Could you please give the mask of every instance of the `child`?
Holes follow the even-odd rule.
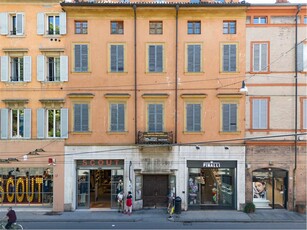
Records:
[[[128,213],[128,215],[131,215],[132,211],[132,194],[129,190],[127,197],[126,198],[126,204],[127,208],[126,213]]]

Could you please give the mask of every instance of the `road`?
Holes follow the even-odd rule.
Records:
[[[192,222],[145,222],[139,221],[141,222],[19,222],[23,225],[24,229],[89,229],[253,229],[257,230],[270,229],[306,229],[306,223],[286,222],[279,223],[261,222]]]

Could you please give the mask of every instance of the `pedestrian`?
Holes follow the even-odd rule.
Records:
[[[127,206],[126,213],[129,215],[133,214],[132,213],[132,195],[131,191],[129,191],[127,196],[126,199],[126,208]]]
[[[123,202],[124,196],[123,191],[120,191],[117,196],[118,208],[118,212],[123,212]]]
[[[169,215],[168,220],[173,220],[174,206],[174,196],[172,192],[171,192],[168,197],[168,213]]]
[[[7,223],[5,227],[5,229],[10,229],[12,224],[16,222],[17,219],[15,211],[11,208],[13,207],[10,207],[9,206],[8,211],[5,217],[7,218]]]

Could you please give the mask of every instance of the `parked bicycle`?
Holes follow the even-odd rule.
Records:
[[[15,222],[15,223],[12,224],[10,229],[21,229],[22,230],[23,228],[23,226],[22,225]],[[6,224],[5,220],[2,220],[0,223],[0,229],[7,229],[5,228]]]

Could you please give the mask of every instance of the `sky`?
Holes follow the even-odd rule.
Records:
[[[246,2],[251,3],[267,3],[269,4],[274,3],[277,1],[275,0],[246,0]],[[307,2],[306,0],[287,0],[291,3],[302,3],[302,4]]]

